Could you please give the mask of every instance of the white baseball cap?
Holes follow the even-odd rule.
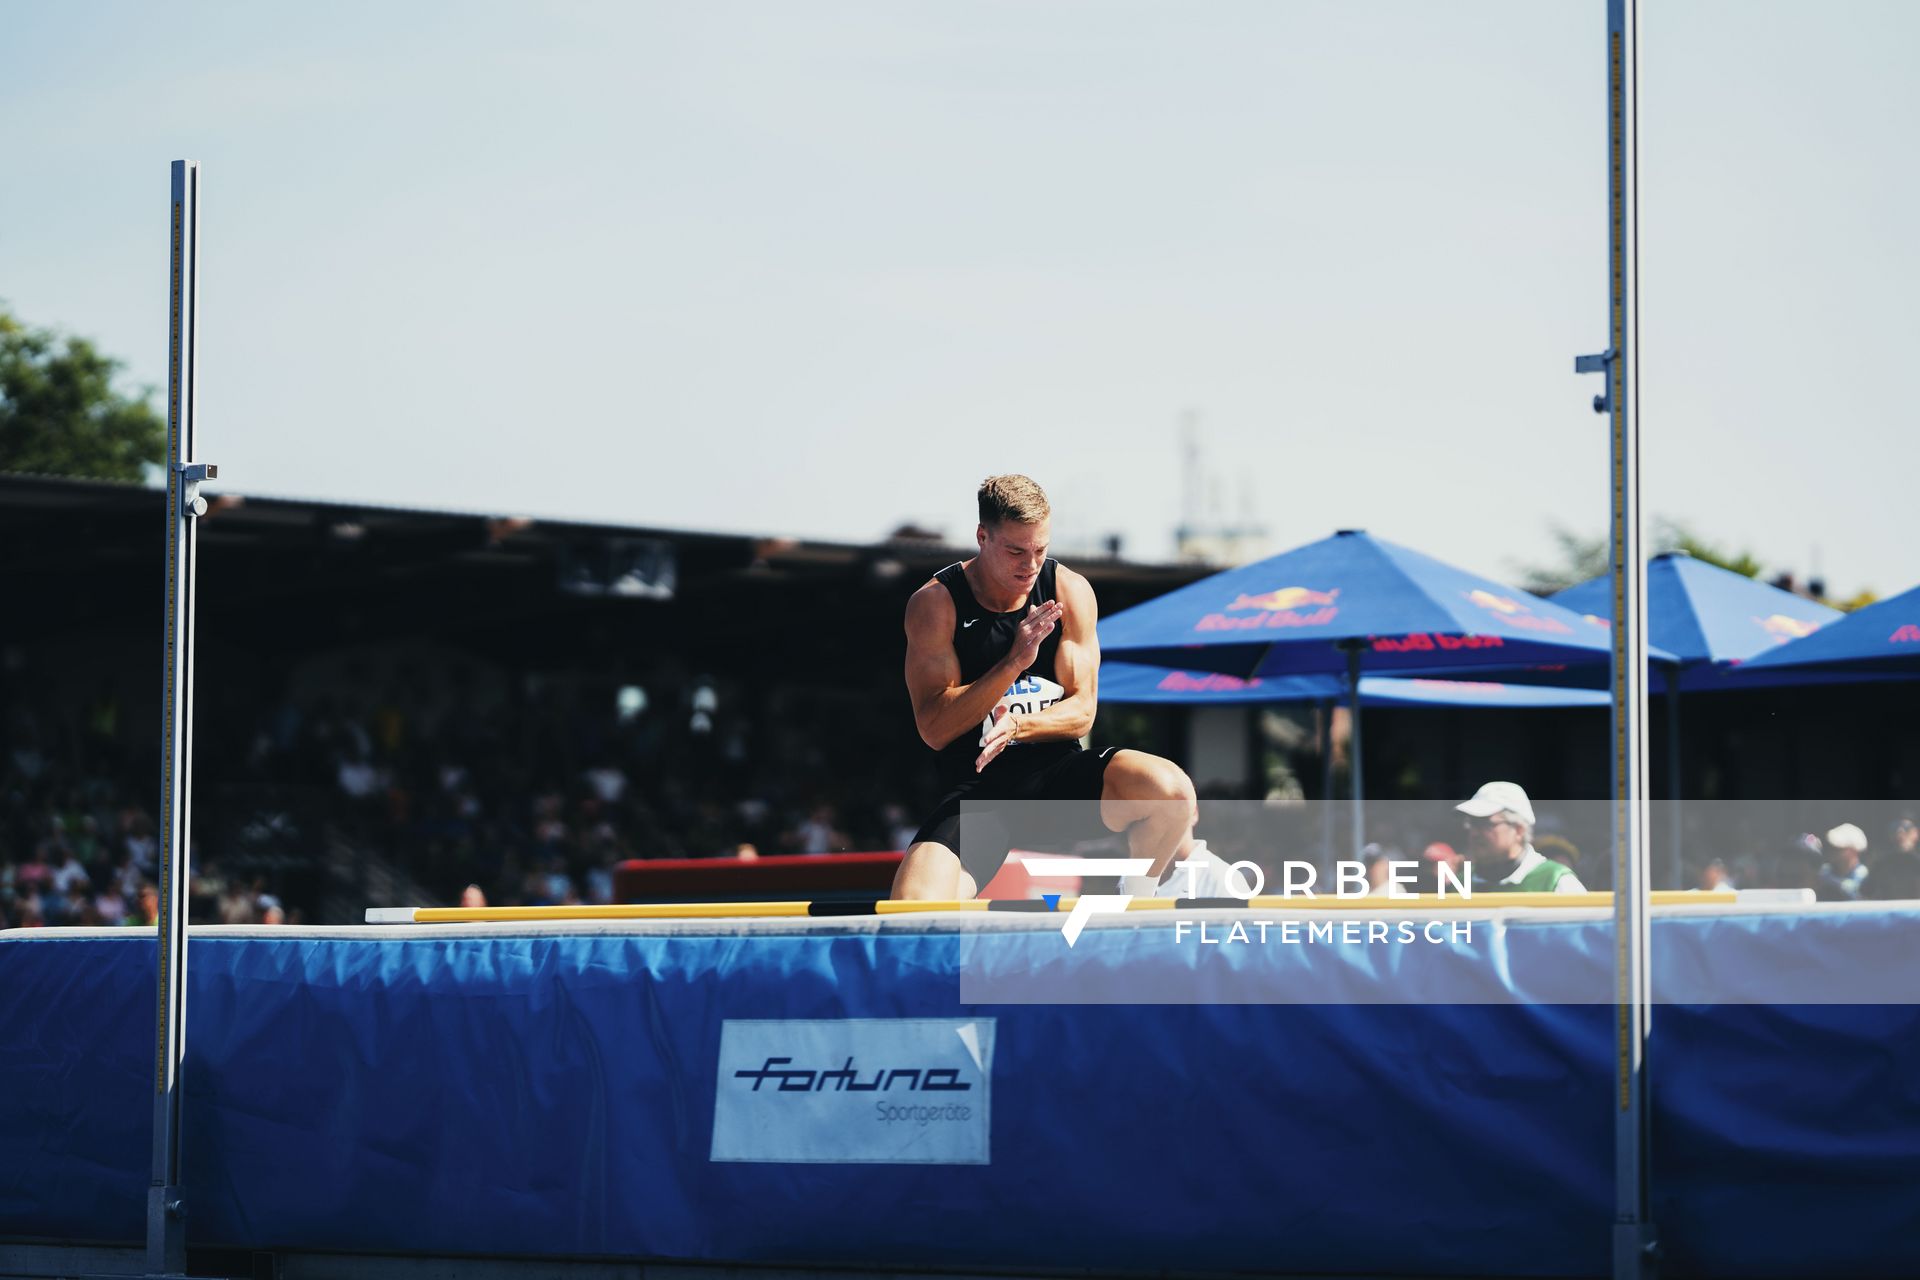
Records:
[[[1472,817],[1488,818],[1503,812],[1510,812],[1520,821],[1529,826],[1535,825],[1535,817],[1527,792],[1517,784],[1505,781],[1494,781],[1484,784],[1470,799],[1455,806],[1457,811]]]
[[[1845,848],[1864,853],[1868,846],[1868,841],[1863,831],[1857,825],[1850,823],[1843,823],[1830,830],[1826,836],[1826,845],[1836,848]]]

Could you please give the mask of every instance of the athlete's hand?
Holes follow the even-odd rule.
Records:
[[[1024,671],[1035,662],[1040,645],[1055,628],[1063,615],[1064,609],[1060,601],[1052,599],[1031,610],[1018,627],[1010,652],[1019,670]]]
[[[984,738],[981,751],[976,760],[976,772],[980,772],[1010,744],[1018,740],[1019,716],[1005,707],[996,707],[993,712],[994,722]]]

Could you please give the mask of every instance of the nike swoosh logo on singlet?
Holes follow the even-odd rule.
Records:
[[[962,623],[963,629],[971,628],[979,619],[970,619],[972,620],[967,620]]]

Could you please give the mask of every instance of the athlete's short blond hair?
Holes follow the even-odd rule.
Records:
[[[1050,518],[1050,507],[1041,486],[1028,477],[1016,473],[987,477],[978,490],[979,523],[991,527],[1008,521],[1031,525]]]

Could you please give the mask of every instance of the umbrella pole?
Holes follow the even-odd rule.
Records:
[[[1345,642],[1348,660],[1348,690],[1350,714],[1350,760],[1352,820],[1352,852],[1355,863],[1361,861],[1364,845],[1361,710],[1359,689],[1361,656],[1358,642]]]
[[[1667,674],[1667,739],[1669,790],[1668,810],[1669,828],[1666,874],[1667,888],[1683,890],[1684,866],[1682,847],[1682,783],[1679,672],[1671,669]]]
[[[1320,705],[1323,786],[1322,817],[1322,856],[1321,875],[1323,883],[1331,883],[1334,875],[1335,849],[1335,780],[1332,735],[1333,714],[1336,704],[1333,699],[1326,699]]]

